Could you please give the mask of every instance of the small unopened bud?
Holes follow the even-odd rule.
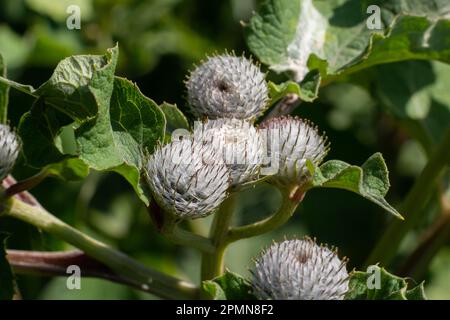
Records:
[[[4,124],[0,124],[0,181],[2,181],[11,171],[17,159],[20,149],[21,145],[19,137],[11,130],[9,126]]]
[[[210,144],[216,151],[225,165],[226,164],[230,171],[233,186],[237,186],[243,183],[257,179],[264,155],[264,148],[263,141],[255,127],[249,121],[234,119],[218,119],[216,120],[208,120],[197,125],[194,131],[194,140],[198,142]]]
[[[341,261],[337,255],[336,251],[323,246],[318,245],[312,240],[307,238],[303,240],[289,240],[279,243],[275,243],[255,261],[255,267],[252,271],[255,294],[259,299],[288,300],[342,300],[349,287],[348,274],[346,268],[346,260]]]
[[[263,123],[258,130],[265,131],[267,139],[268,149],[271,161],[275,161],[279,171],[270,179],[276,183],[284,186],[301,185],[312,178],[306,165],[308,159],[315,165],[319,165],[328,152],[327,138],[320,135],[316,127],[308,121],[295,117],[288,116],[271,119]]]
[[[205,117],[213,119],[222,118],[233,118],[247,120],[253,120],[260,116],[267,107],[268,99],[268,90],[264,75],[256,65],[244,57],[238,57],[226,54],[209,58],[194,70],[190,75],[186,83],[189,103],[193,114],[198,117]]]
[[[198,218],[206,216],[214,212],[227,196],[227,190],[230,185],[229,171],[223,163],[217,163],[213,160],[218,158],[213,148],[195,142],[188,138],[182,140],[174,141],[157,149],[149,158],[147,165],[148,182],[154,198],[164,210],[180,218]]]

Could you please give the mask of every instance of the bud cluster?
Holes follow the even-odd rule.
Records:
[[[167,211],[180,218],[194,218],[203,217],[214,212],[225,198],[229,189],[259,178],[259,171],[263,161],[265,148],[259,132],[253,125],[254,120],[264,112],[268,101],[268,90],[264,75],[252,61],[242,57],[226,54],[209,58],[192,72],[186,82],[189,103],[192,113],[197,117],[205,120],[197,123],[192,134],[172,142],[165,146],[159,146],[155,153],[149,158],[147,166],[147,177],[155,200]],[[194,151],[198,155],[188,154]]]
[[[243,57],[226,54],[211,57],[193,70],[186,81],[188,102],[193,114],[202,120],[196,121],[193,132],[183,137],[182,143],[177,138],[165,146],[159,146],[154,154],[149,158],[147,169],[149,184],[155,198],[161,207],[181,218],[193,218],[202,217],[214,212],[225,198],[229,188],[235,189],[242,185],[258,180],[265,173],[263,169],[267,164],[277,169],[270,173],[272,182],[284,188],[289,188],[302,184],[310,178],[306,165],[308,160],[317,166],[327,153],[326,138],[322,137],[315,126],[307,121],[298,118],[286,117],[272,119],[255,128],[254,121],[266,110],[269,99],[267,85],[264,75],[252,61]],[[190,150],[194,150],[202,156],[189,155]],[[206,158],[213,160],[204,162]]]

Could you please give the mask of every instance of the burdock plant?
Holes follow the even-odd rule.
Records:
[[[447,17],[421,12],[430,6],[417,6],[417,12],[404,11],[401,6],[384,6],[386,30],[374,32],[365,30],[363,15],[354,22],[336,23],[332,15],[345,12],[347,1],[321,1],[303,0],[270,0],[245,26],[246,41],[255,57],[250,59],[244,54],[215,54],[198,63],[187,76],[185,109],[191,115],[187,118],[177,106],[166,103],[160,105],[143,95],[135,83],[115,75],[119,52],[118,45],[101,55],[78,55],[62,60],[49,80],[36,89],[10,80],[0,76],[0,187],[0,215],[19,219],[76,247],[80,251],[51,253],[9,251],[6,259],[0,247],[0,266],[6,265],[0,289],[11,298],[15,288],[12,270],[19,273],[28,271],[60,274],[66,261],[76,261],[86,276],[101,277],[170,299],[220,298],[273,299],[397,299],[424,298],[423,283],[410,290],[406,280],[388,273],[382,267],[374,266],[386,288],[369,288],[366,284],[370,274],[364,271],[349,271],[347,260],[352,267],[359,263],[338,256],[337,251],[305,238],[275,242],[256,257],[247,278],[225,270],[225,252],[231,243],[269,233],[283,225],[296,213],[300,203],[311,201],[308,191],[318,188],[344,189],[359,195],[391,214],[393,222],[368,258],[365,266],[376,264],[389,265],[406,233],[414,226],[450,162],[450,129],[440,132],[436,145],[428,145],[429,160],[402,206],[404,217],[384,199],[390,186],[387,167],[381,154],[375,153],[359,166],[336,160],[325,159],[332,145],[333,135],[328,139],[323,131],[304,116],[300,103],[307,105],[318,97],[321,87],[336,81],[357,81],[350,74],[373,65],[410,58],[449,60],[449,41],[440,40],[438,33],[446,27]],[[86,234],[56,217],[30,195],[29,190],[51,175],[68,181],[85,179],[91,170],[117,173],[130,184],[141,206],[146,209],[157,232],[176,244],[197,250],[201,257],[201,282],[195,283],[157,270]],[[234,218],[239,193],[264,183],[282,196],[278,207],[273,214],[252,222],[253,213],[245,214],[248,224],[238,225]],[[31,96],[33,103],[21,117],[11,131],[6,115],[9,87]],[[27,165],[35,170],[35,174],[15,183],[11,171],[19,158],[21,167]],[[208,232],[202,232],[196,223],[207,217],[211,219]],[[427,241],[415,253],[423,267],[428,260],[420,249],[428,246]],[[405,116],[412,107],[402,109],[396,106],[394,114]],[[431,143],[431,137],[425,129],[419,139]],[[430,237],[434,249],[442,237]],[[409,118],[408,129],[420,125]],[[443,215],[441,227],[448,225],[447,215]],[[70,152],[65,144],[69,138],[72,147]],[[440,234],[444,227],[432,229]],[[4,65],[0,55],[0,72]],[[32,263],[44,259],[46,264]],[[351,15],[364,14],[365,9]]]

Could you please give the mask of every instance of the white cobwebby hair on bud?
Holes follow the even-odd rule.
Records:
[[[237,57],[233,55],[226,54],[210,57],[193,70],[186,81],[188,101],[193,114],[200,118],[205,117],[213,119],[222,118],[233,118],[247,120],[254,120],[263,113],[269,100],[267,84],[265,80],[265,76],[253,62],[243,57]]]
[[[154,198],[164,210],[180,218],[198,218],[206,216],[214,212],[227,196],[227,190],[230,185],[229,169],[224,165],[213,160],[218,158],[213,148],[202,144],[196,143],[191,139],[185,138],[178,141],[174,141],[164,146],[159,146],[155,152],[150,156],[147,165],[147,179]]]
[[[19,138],[11,129],[8,125],[4,124],[0,124],[0,181],[2,181],[11,171],[17,159],[18,155],[20,151],[21,143]]]
[[[346,268],[346,260],[340,260],[336,252],[324,246],[319,246],[312,239],[306,238],[302,240],[286,240],[280,243],[275,243],[256,260],[254,269],[252,270],[254,291],[255,295],[260,299],[285,300],[342,300],[348,290],[349,286],[348,274]]]
[[[276,183],[282,185],[301,185],[310,178],[310,174],[305,162],[309,160],[316,165],[321,164],[329,149],[326,136],[320,136],[317,128],[309,121],[295,117],[287,116],[285,117],[274,118],[262,123],[258,128],[262,133],[266,134],[266,138],[268,151],[271,161],[275,161],[278,168],[277,172],[271,179]]]
[[[252,181],[258,178],[261,165],[264,159],[264,150],[263,140],[254,126],[249,121],[234,119],[216,119],[218,120],[196,121],[194,131],[194,140],[199,143],[205,143],[211,145],[216,151],[219,156],[229,169],[231,174],[232,186],[237,186],[247,182]]]

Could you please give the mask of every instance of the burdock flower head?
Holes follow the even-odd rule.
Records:
[[[215,120],[208,120],[204,122],[197,122],[194,131],[194,140],[198,142],[209,144],[214,148],[219,156],[229,169],[233,186],[237,186],[243,183],[257,179],[264,155],[264,148],[263,141],[259,133],[251,123],[245,120],[231,119],[219,119]]]
[[[234,118],[248,120],[254,120],[265,110],[268,100],[268,90],[264,75],[256,65],[244,57],[238,57],[226,54],[209,58],[194,70],[190,75],[186,83],[188,94],[188,100],[193,114],[198,117],[206,117],[214,119],[219,118]]]
[[[220,205],[227,195],[227,190],[230,185],[229,170],[224,164],[216,161],[217,157],[213,148],[207,145],[197,143],[191,139],[186,138],[181,140],[175,141],[157,149],[149,158],[147,165],[148,182],[154,198],[163,209],[179,218],[198,218],[206,216],[214,212]]]
[[[300,185],[304,183],[311,177],[307,165],[307,160],[311,161],[314,165],[320,164],[328,151],[327,137],[319,135],[318,128],[308,121],[295,117],[288,116],[271,119],[263,123],[259,128],[261,134],[266,133],[268,152],[273,165],[278,167],[277,173],[271,179],[278,184],[285,186]]]
[[[20,140],[16,134],[11,130],[9,126],[4,124],[0,124],[0,181],[2,181],[11,171],[17,159],[20,149]]]
[[[346,260],[341,261],[337,255],[336,251],[328,249],[327,247],[317,245],[313,240],[307,238],[303,240],[289,240],[279,243],[275,243],[256,260],[254,270],[252,270],[253,278],[253,284],[256,296],[260,299],[289,300],[342,300],[349,287],[348,276],[346,268]]]

